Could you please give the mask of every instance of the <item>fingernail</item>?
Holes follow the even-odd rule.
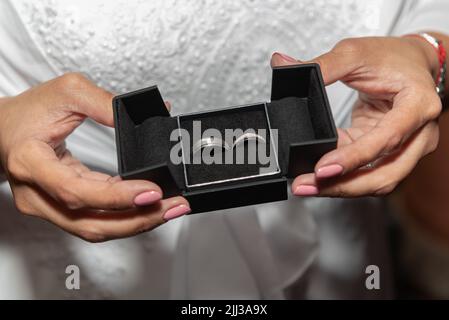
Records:
[[[277,54],[281,56],[284,60],[291,62],[298,62],[298,60],[292,57],[282,53],[278,52],[274,53]]]
[[[310,196],[317,195],[319,192],[318,188],[316,186],[310,185],[300,185],[295,189],[294,194],[298,196]]]
[[[333,164],[335,165],[330,165],[319,168],[316,173],[316,177],[319,178],[327,178],[334,177],[339,175],[343,172],[343,168],[342,166],[338,164]]]
[[[154,191],[147,191],[149,192],[144,192],[138,195],[134,198],[134,204],[138,206],[146,206],[151,204],[162,199],[162,194],[158,192]]]
[[[191,212],[191,210],[188,206],[184,205],[180,205],[178,206],[170,209],[164,214],[163,218],[167,221],[175,219]]]

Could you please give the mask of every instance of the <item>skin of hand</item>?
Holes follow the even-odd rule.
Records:
[[[358,99],[353,108],[351,127],[338,129],[338,145],[336,149],[323,156],[316,165],[314,173],[297,176],[292,185],[292,192],[299,196],[345,197],[378,196],[389,194],[413,169],[421,158],[434,151],[438,144],[439,137],[438,118],[442,109],[441,101],[436,91],[434,78],[439,66],[438,58],[433,48],[423,40],[413,37],[367,37],[342,40],[330,51],[310,61],[320,64],[325,84],[329,85],[339,80],[359,93]],[[303,63],[282,53],[274,53],[271,61],[272,67]]]
[[[37,216],[53,223],[70,233],[90,242],[98,242],[131,236],[154,228],[172,219],[190,212],[189,203],[181,196],[162,200],[162,190],[154,183],[142,180],[123,181],[118,177],[112,177],[106,174],[89,170],[66,149],[64,141],[87,117],[105,126],[113,127],[112,94],[96,86],[80,74],[70,73],[35,87],[17,96],[0,99],[0,155],[1,165],[9,182],[17,209],[26,215]]]

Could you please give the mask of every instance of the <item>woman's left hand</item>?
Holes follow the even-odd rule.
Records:
[[[359,92],[359,97],[353,108],[351,128],[339,129],[338,148],[323,156],[316,165],[314,173],[297,176],[292,185],[293,194],[300,196],[350,197],[387,195],[413,170],[419,160],[436,149],[439,137],[439,130],[437,121],[442,109],[441,101],[436,92],[433,76],[439,66],[437,57],[431,46],[420,39],[409,37],[400,38],[386,37],[372,37],[348,39],[341,41],[329,52],[311,61],[320,64],[326,86],[339,80]],[[297,64],[302,62],[282,54],[275,53],[272,58],[272,66]]]

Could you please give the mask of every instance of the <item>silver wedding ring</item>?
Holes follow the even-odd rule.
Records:
[[[255,141],[266,144],[265,138],[257,134],[253,133],[245,133],[237,138],[233,144],[231,149],[229,144],[221,139],[216,137],[209,137],[203,138],[195,143],[193,147],[193,155],[199,152],[205,148],[220,148],[226,151],[233,149],[243,144],[247,141]]]
[[[257,134],[253,133],[245,133],[237,138],[232,147],[233,148],[234,148],[244,143],[246,142],[244,141],[255,141],[266,144],[266,142],[265,138]]]
[[[364,166],[365,169],[370,170],[375,168],[375,164],[376,163],[372,162]]]
[[[195,154],[199,152],[205,148],[220,148],[225,150],[229,150],[231,149],[228,143],[219,138],[215,137],[207,137],[197,141],[193,147],[193,153]]]

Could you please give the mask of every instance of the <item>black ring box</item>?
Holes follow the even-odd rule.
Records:
[[[144,179],[152,181],[159,185],[164,193],[164,198],[181,195],[189,201],[193,213],[197,213],[284,200],[288,199],[287,180],[303,173],[313,172],[315,164],[323,155],[336,147],[337,141],[337,134],[320,69],[318,64],[305,64],[299,65],[273,68],[271,98],[270,102],[228,108],[171,117],[167,110],[158,88],[154,86],[114,97],[113,105],[119,174],[124,179]],[[170,159],[170,151],[180,142],[171,140],[173,132],[177,132],[182,127],[190,133],[193,121],[201,121],[202,129],[215,128],[221,131],[226,128],[268,128],[271,143],[271,130],[277,129],[276,157],[278,169],[266,175],[253,175],[254,165],[237,164],[191,165],[184,163],[173,163]],[[249,178],[229,179],[241,175]],[[208,180],[212,183],[201,183]]]

